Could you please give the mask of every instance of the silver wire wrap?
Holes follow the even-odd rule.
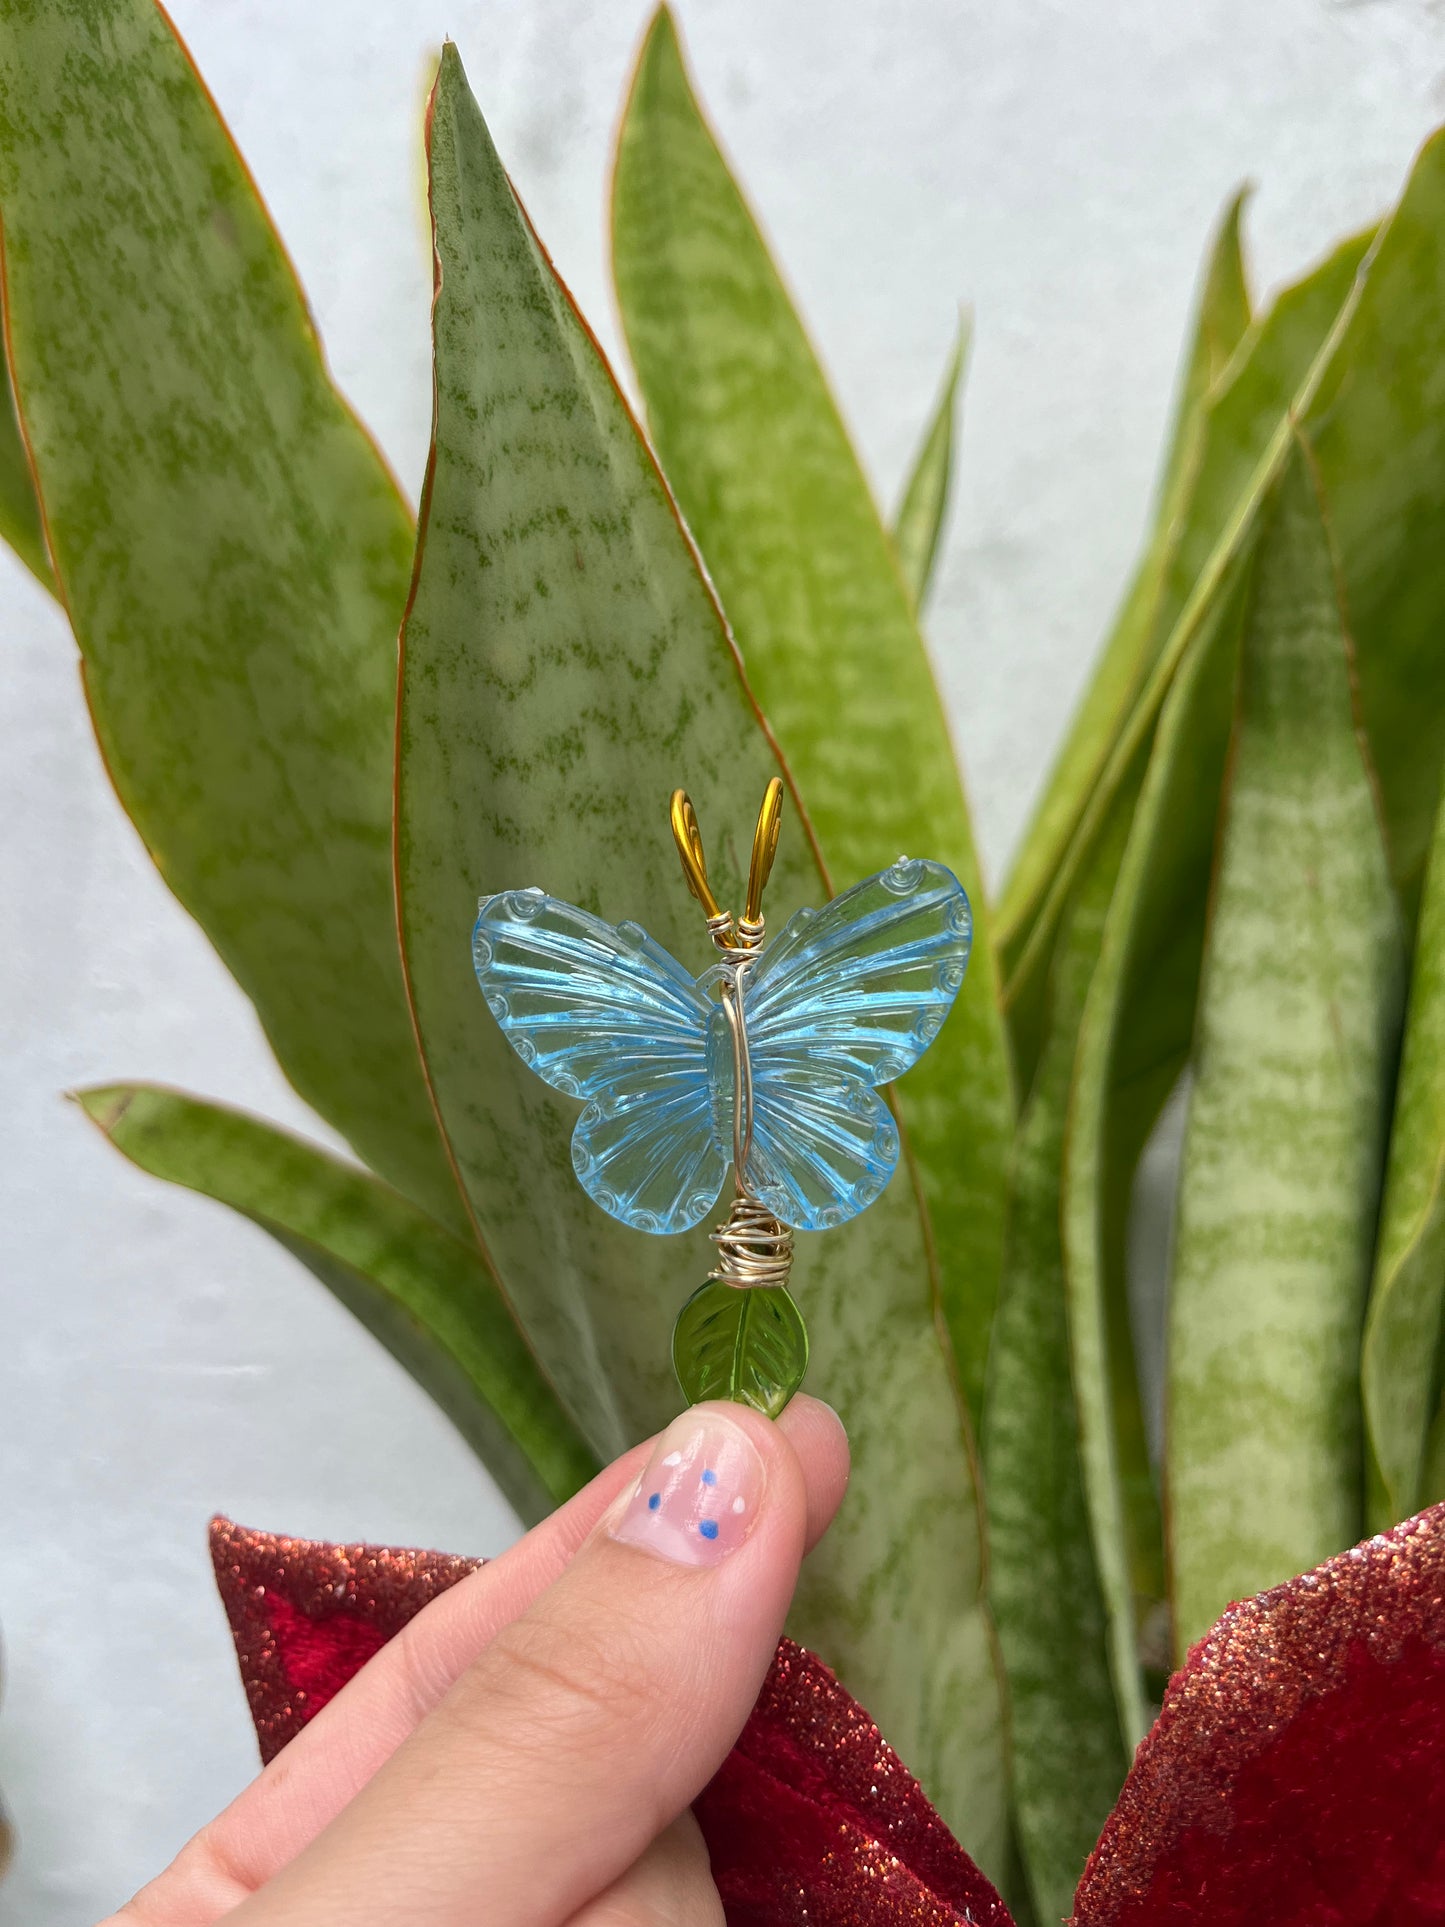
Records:
[[[739,923],[736,943],[720,947],[727,967],[722,986],[722,1007],[731,1032],[734,1071],[733,1136],[735,1195],[727,1221],[709,1234],[719,1253],[718,1262],[708,1279],[739,1288],[787,1285],[793,1254],[793,1233],[747,1189],[746,1171],[752,1145],[754,1098],[751,1058],[744,1012],[744,979],[762,939],[762,924]]]

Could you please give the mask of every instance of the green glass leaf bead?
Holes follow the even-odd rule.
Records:
[[[802,1384],[810,1352],[805,1324],[789,1292],[782,1286],[735,1287],[710,1279],[687,1300],[675,1323],[672,1348],[675,1372],[690,1405],[709,1399],[727,1399],[750,1406],[770,1417],[778,1416]]]

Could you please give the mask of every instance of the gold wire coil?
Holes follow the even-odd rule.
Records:
[[[741,1193],[735,1195],[727,1221],[709,1234],[719,1253],[717,1266],[708,1274],[709,1279],[740,1288],[787,1285],[793,1254],[793,1231],[765,1209],[755,1198]]]

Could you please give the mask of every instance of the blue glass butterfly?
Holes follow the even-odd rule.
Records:
[[[667,1235],[691,1229],[711,1211],[736,1160],[735,1185],[788,1227],[815,1231],[841,1225],[875,1201],[894,1172],[900,1153],[898,1128],[876,1089],[908,1071],[939,1032],[963,981],[971,940],[971,906],[958,880],[940,863],[905,858],[835,898],[823,910],[800,909],[775,941],[762,945],[761,893],[776,846],[782,784],[773,782],[759,820],[746,912],[735,927],[710,894],[695,815],[683,792],[674,795],[673,824],[689,885],[700,899],[723,960],[695,978],[635,922],[614,925],[533,887],[484,898],[473,933],[474,964],[487,1004],[519,1058],[551,1087],[585,1103],[572,1137],[573,1168],[586,1191],[607,1213],[638,1230]]]

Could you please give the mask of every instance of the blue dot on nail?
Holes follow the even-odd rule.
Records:
[[[710,1469],[705,1469],[701,1474],[701,1481],[703,1485],[711,1487],[717,1485],[717,1475],[715,1471]]]
[[[699,1523],[699,1532],[706,1539],[711,1541],[717,1538],[719,1530],[718,1521],[711,1519],[705,1519]]]
[[[660,1492],[655,1492],[648,1497],[648,1510],[655,1511],[660,1507],[661,1499]]]

